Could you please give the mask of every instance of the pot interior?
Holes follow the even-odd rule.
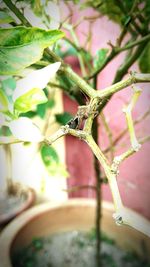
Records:
[[[78,230],[87,231],[94,228],[95,216],[95,201],[85,201],[81,202],[72,200],[65,204],[53,206],[49,205],[49,208],[46,208],[46,210],[41,210],[32,217],[17,233],[11,245],[11,254],[19,249],[24,247],[30,244],[35,237],[44,237],[51,234],[63,232],[67,231]],[[150,239],[141,233],[127,226],[120,226],[116,225],[112,217],[113,211],[112,205],[107,203],[103,203],[102,216],[102,231],[111,238],[113,238],[118,246],[128,251],[135,252],[144,257],[146,255],[150,258],[149,254],[150,250]]]

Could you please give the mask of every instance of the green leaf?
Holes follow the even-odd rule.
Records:
[[[14,20],[9,14],[4,11],[0,11],[0,24],[9,23],[14,21]]]
[[[88,6],[93,8],[97,11],[98,11],[102,14],[108,16],[109,18],[110,19],[120,24],[121,24],[121,20],[124,15],[121,11],[119,7],[116,3],[115,0],[108,0],[110,1],[102,0],[94,0],[96,1],[90,0],[88,1],[86,0],[82,6],[84,8]]]
[[[83,49],[82,48],[81,52],[83,56],[84,57],[86,62],[90,63],[92,59],[92,58],[91,54],[87,51]]]
[[[25,68],[38,61],[42,57],[43,51],[45,48],[51,45],[64,36],[63,32],[59,30],[48,30],[40,29],[35,27],[29,28],[19,26],[14,28],[4,29],[0,28],[0,74],[2,75],[17,74]]]
[[[6,79],[1,81],[1,84],[3,92],[5,93],[10,103],[12,103],[12,96],[14,91],[16,87],[16,82],[14,78],[12,77],[10,77]]]
[[[98,50],[96,54],[96,57],[95,57],[93,62],[94,68],[98,69],[99,68],[100,68],[106,59],[108,51],[109,51],[109,49],[103,48],[99,50]]]
[[[8,103],[7,96],[5,94],[2,90],[1,88],[0,90],[0,111],[8,110]]]
[[[45,115],[47,109],[51,109],[55,106],[55,102],[54,99],[50,99],[49,101],[48,99],[48,102],[41,104],[37,105],[37,109],[34,111],[29,111],[25,113],[21,113],[21,118],[22,116],[25,117],[32,118],[38,115],[41,119],[44,119]],[[44,92],[46,91],[44,90],[43,90]]]
[[[139,67],[141,71],[141,72],[146,73],[150,73],[150,43],[148,43],[143,52],[139,60]]]
[[[45,115],[47,107],[47,104],[46,106],[47,103],[42,103],[44,104],[39,104],[37,107],[37,112],[36,112],[39,117],[43,119]]]
[[[48,100],[47,104],[46,102],[47,108],[53,109],[51,108],[54,108],[55,104],[55,101],[52,97],[50,100]]]
[[[67,40],[64,41],[66,42],[62,44],[61,41],[61,39],[59,43],[58,41],[55,48],[56,53],[62,58],[64,58],[68,56],[77,56],[77,51],[74,47],[69,44]]]
[[[1,89],[3,93],[6,97],[7,101],[7,112],[8,110],[12,113],[13,111],[13,93],[16,87],[16,82],[14,78],[12,77],[10,77],[1,81]],[[8,115],[8,116],[13,114],[6,114]],[[6,112],[6,109],[5,110]]]
[[[37,16],[42,16],[43,10],[43,6],[41,5],[41,1],[39,0],[32,0],[31,2],[31,6],[34,12]]]
[[[124,16],[122,19],[122,23],[124,26],[128,26],[131,20],[132,20],[131,16],[127,15],[128,16]]]
[[[12,77],[8,77],[10,78],[4,79],[2,82],[1,80],[2,83],[2,87],[3,85],[4,90],[11,89],[13,91],[16,87],[16,82],[14,78]]]
[[[59,162],[59,157],[55,149],[51,146],[49,146],[43,145],[41,149],[41,156],[44,163],[46,167],[50,166],[52,162],[60,163]]]
[[[142,12],[143,19],[144,17],[147,24],[149,18],[148,17],[150,14],[150,1],[148,0],[140,0],[136,2],[136,6],[134,0],[127,0],[119,1],[119,2],[115,0],[83,0],[81,5],[82,9],[84,8],[91,7],[93,8],[98,12],[103,15],[105,15],[111,20],[123,27],[127,25],[128,25],[129,21],[126,20],[126,15],[132,13],[134,14]],[[132,9],[133,7],[134,11]]]
[[[58,123],[62,125],[64,125],[74,117],[70,114],[71,113],[65,112],[60,114],[55,114],[55,118]]]
[[[65,165],[64,165],[61,163],[59,163],[52,161],[50,165],[45,167],[47,168],[47,170],[50,175],[54,177],[55,176],[60,177],[67,178],[69,175],[66,169]]]
[[[21,117],[33,118],[34,117],[37,115],[37,112],[33,111],[29,111],[25,113],[21,113]]]
[[[11,136],[12,134],[8,126],[2,126],[0,129],[0,136]]]
[[[74,47],[69,47],[68,49],[64,51],[60,49],[57,49],[58,53],[58,55],[62,58],[64,58],[70,56],[77,56],[77,52]]]
[[[47,109],[50,109],[54,107],[55,103],[54,99],[50,99],[49,101],[48,99],[48,102],[41,104],[40,103],[37,107],[37,111],[36,109],[37,112],[37,115],[41,118],[43,119],[45,115]]]
[[[69,97],[73,99],[75,99],[76,94],[76,90],[75,91],[74,87],[76,88],[76,86],[74,82],[69,79],[69,77],[68,77],[63,74],[59,74],[59,76],[57,76],[57,78],[59,82],[60,86],[63,90],[63,91],[67,92],[68,95],[69,93]]]
[[[14,108],[17,112],[22,113],[29,111],[35,108],[38,104],[43,103],[44,103],[48,100],[47,99],[44,92],[40,89],[38,88],[34,88],[32,89],[23,95],[16,99],[15,103],[14,104]]]

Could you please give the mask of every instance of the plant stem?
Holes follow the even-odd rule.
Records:
[[[143,51],[147,43],[147,41],[145,41],[145,42],[138,46],[138,47],[133,55],[125,61],[125,63],[121,65],[117,72],[115,77],[113,83],[116,83],[122,79],[123,77],[127,72],[131,65],[132,66],[133,64],[139,57]]]
[[[93,78],[102,71],[105,67],[117,54],[117,53],[113,48],[111,52],[112,53],[110,53],[103,63],[100,68],[96,69],[90,76],[86,77],[86,80],[92,79]]]
[[[30,27],[32,26],[22,13],[20,11],[12,2],[13,1],[7,0],[3,0],[3,1],[8,7],[17,17],[18,18],[19,18],[23,25],[28,26],[26,27]]]
[[[128,70],[141,54],[143,51],[147,43],[146,40],[145,42],[138,46],[138,47],[133,55],[131,55],[131,57],[125,61],[125,63],[121,65],[116,74],[113,82],[112,89],[116,82],[117,83],[121,81],[121,80],[127,72]],[[100,111],[100,113],[109,101],[111,97],[111,95],[109,96],[103,100],[101,104]],[[142,76],[141,78],[139,75],[140,80],[139,78],[138,80],[136,76],[136,81],[134,82],[142,82]],[[133,83],[131,82],[132,83],[127,83],[126,86],[128,86]],[[118,87],[118,91],[120,90]],[[112,94],[113,94],[113,90],[112,90]],[[147,80],[150,81],[150,79]],[[147,77],[148,79],[148,76]]]
[[[80,76],[73,71],[69,66],[64,66],[63,70],[68,77],[75,82],[84,93],[91,98],[96,96],[96,92],[95,91],[88,83],[83,80],[85,79],[80,78]]]
[[[109,62],[113,59],[121,52],[125,51],[134,47],[142,43],[144,43],[150,40],[150,34],[147,34],[147,35],[135,41],[129,43],[122,47],[113,47],[112,51],[111,52],[105,60],[103,64],[102,63],[101,67],[94,71],[90,76],[86,77],[87,80],[92,78],[94,77],[102,71]]]
[[[102,265],[101,258],[101,215],[102,207],[101,202],[102,204],[101,179],[101,171],[99,162],[96,156],[94,154],[93,158],[94,162],[94,166],[96,181],[96,219],[95,223],[96,229],[96,257],[97,267],[99,267]],[[92,133],[94,139],[97,144],[98,142],[98,117],[96,117],[93,122]],[[96,75],[93,80],[93,86],[97,91],[97,75]]]
[[[82,50],[79,50],[78,54],[77,54],[80,66],[81,72],[83,77],[86,76],[86,70],[84,64],[84,62],[82,56],[80,52]],[[79,48],[80,47],[78,39],[74,30],[73,27],[69,27],[71,35],[72,35],[75,45]]]
[[[116,211],[120,211],[122,207],[122,203],[118,187],[116,179],[116,173],[113,171],[112,170],[110,165],[109,165],[107,160],[104,155],[101,151],[97,144],[95,142],[92,136],[90,135],[85,135],[85,140],[97,158],[102,166],[108,179],[111,191],[113,198],[115,209]]]
[[[130,43],[129,43],[123,47],[119,47],[117,48],[116,46],[116,51],[119,52],[121,52],[127,50],[136,46],[146,41],[150,40],[150,34],[147,34],[147,35],[137,40]]]
[[[123,138],[128,131],[128,127],[127,127],[121,131],[119,135],[115,138],[112,144],[114,146]],[[148,109],[148,110],[134,121],[134,125],[137,125],[138,124],[145,119],[150,115],[150,109]],[[111,146],[109,146],[102,152],[105,154],[109,152],[111,148]]]
[[[105,101],[107,100],[108,102],[109,97],[115,93],[116,93],[130,85],[135,83],[142,82],[150,82],[150,74],[146,74],[140,75],[142,74],[136,74],[132,73],[128,78],[121,81],[117,82],[114,84],[110,86],[103,90],[101,90],[96,93],[97,97],[99,97]],[[120,75],[120,72],[119,75],[115,78],[118,79],[119,79]],[[123,73],[122,74],[123,76]]]
[[[112,132],[108,124],[104,114],[105,113],[101,112],[101,117],[105,130],[108,137],[109,142],[110,146],[109,144],[109,149],[111,160],[113,160],[114,156],[114,150],[113,141],[113,137]]]
[[[133,15],[134,11],[135,8],[137,4],[136,2],[136,5],[134,2],[135,2],[137,1],[134,1],[133,4],[133,6],[132,6],[130,11],[128,13],[128,11],[124,5],[123,1],[119,0],[116,0],[116,3],[120,9],[120,10],[125,16],[127,15],[131,17],[131,23],[134,27],[136,31],[142,35],[143,34],[142,30],[139,26],[134,19]]]
[[[97,267],[100,267],[101,265],[101,257],[100,253],[101,251],[101,203],[102,199],[101,184],[101,176],[100,165],[98,160],[94,154],[94,166],[96,181],[96,224],[95,222],[96,228],[96,255]],[[97,117],[94,121],[93,126],[93,137],[96,143],[98,142],[98,122]]]

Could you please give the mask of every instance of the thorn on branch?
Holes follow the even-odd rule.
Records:
[[[111,43],[110,39],[107,43],[111,48],[112,50],[116,47]]]

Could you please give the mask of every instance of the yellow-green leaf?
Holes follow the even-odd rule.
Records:
[[[17,74],[25,68],[38,61],[42,57],[43,51],[45,48],[51,45],[64,36],[63,32],[59,30],[47,30],[41,29],[34,27],[28,27],[30,28],[18,26],[17,27],[5,29],[1,28],[0,31],[0,74],[3,75]]]
[[[39,104],[47,102],[47,98],[43,90],[42,90],[38,88],[33,88],[33,89],[24,94],[18,98],[16,100],[14,104],[14,108],[17,112],[22,113],[24,113],[28,111],[32,110]]]
[[[8,109],[8,101],[6,96],[2,90],[0,88],[0,111],[4,111]]]

